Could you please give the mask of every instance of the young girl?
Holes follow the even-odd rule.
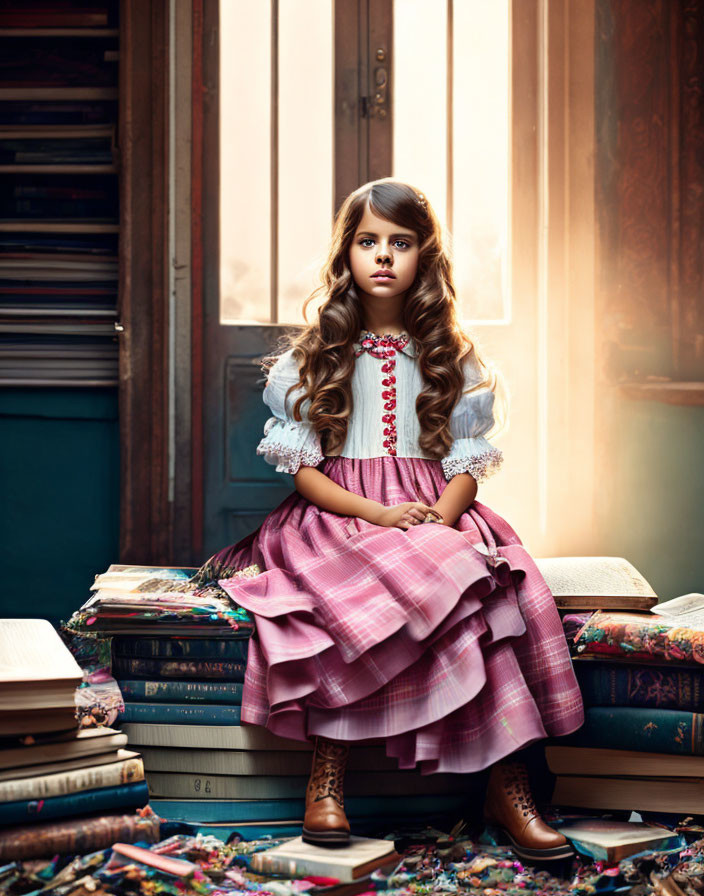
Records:
[[[337,846],[350,838],[341,788],[349,742],[380,738],[402,769],[420,766],[421,772],[473,772],[492,765],[484,811],[486,819],[504,828],[519,855],[531,859],[561,858],[571,853],[566,839],[543,823],[532,800],[525,765],[509,755],[540,738],[571,733],[583,723],[583,707],[557,610],[547,586],[511,525],[475,499],[478,484],[499,468],[503,455],[485,438],[494,425],[494,400],[501,386],[458,323],[450,261],[442,244],[439,220],[423,195],[407,184],[386,178],[362,185],[346,199],[337,216],[329,256],[323,271],[325,298],[316,322],[305,327],[269,369],[263,399],[272,411],[256,453],[294,477],[295,491],[269,514],[257,531],[215,555],[205,567],[237,603],[253,613],[257,632],[250,643],[241,718],[287,738],[316,740],[302,833],[308,841]],[[231,578],[234,571],[256,562],[263,572],[250,579]]]

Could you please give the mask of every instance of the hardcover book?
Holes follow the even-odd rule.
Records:
[[[160,819],[154,814],[142,817],[134,813],[126,814],[111,814],[102,816],[71,818],[53,822],[35,822],[0,829],[0,861],[7,862],[49,857],[59,854],[85,854],[111,847],[117,841],[156,843],[160,838]]]
[[[570,840],[578,851],[594,859],[616,863],[627,857],[649,849],[663,850],[679,845],[679,836],[664,828],[655,825],[611,820],[599,818],[587,818],[566,821],[555,826],[557,830]]]
[[[552,801],[555,805],[604,810],[619,810],[676,813],[680,816],[684,813],[699,814],[704,813],[704,780],[697,778],[632,777],[628,778],[608,777],[592,777],[573,775],[560,775],[556,780]]]
[[[585,706],[631,706],[696,711],[704,708],[704,669],[600,662],[596,660],[573,663]]]
[[[659,752],[700,756],[704,754],[704,715],[685,711],[634,707],[588,707],[585,712],[585,723],[579,730],[564,739],[565,744],[576,744],[580,746],[601,747],[639,751]]]
[[[536,558],[535,562],[549,587],[558,608],[569,609],[638,609],[647,610],[657,603],[657,596],[649,584],[633,565],[621,557],[579,557]]]
[[[260,873],[269,874],[282,874],[292,877],[302,877],[310,875],[330,877],[342,882],[351,882],[370,873],[377,868],[400,861],[400,857],[395,853],[392,841],[361,838],[352,836],[348,848],[334,850],[305,843],[300,837],[262,852],[255,853],[252,857],[251,864],[252,869]]]

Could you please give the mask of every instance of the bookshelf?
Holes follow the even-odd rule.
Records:
[[[20,0],[0,8],[0,53],[4,61],[0,85],[0,361],[0,386],[59,387],[114,387],[118,385],[118,256],[120,233],[120,160],[117,140],[120,42],[118,0]]]

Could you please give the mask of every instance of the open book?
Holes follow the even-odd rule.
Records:
[[[554,597],[557,607],[561,609],[579,609],[648,610],[657,604],[657,596],[647,581],[629,561],[621,557],[581,556],[535,559],[536,564]]]
[[[690,628],[704,628],[704,594],[693,592],[675,598],[650,608],[651,612],[665,619]]]

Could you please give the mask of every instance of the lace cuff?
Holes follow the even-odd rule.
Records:
[[[324,460],[319,437],[310,423],[284,420],[274,416],[268,419],[264,427],[264,437],[257,446],[256,453],[264,457],[267,463],[276,465],[276,471],[295,474],[301,466],[316,466]]]
[[[492,445],[486,438],[480,436],[475,437],[455,439],[448,455],[440,461],[445,477],[449,480],[460,473],[469,472],[478,483],[486,480],[499,469],[503,461],[503,453]]]

